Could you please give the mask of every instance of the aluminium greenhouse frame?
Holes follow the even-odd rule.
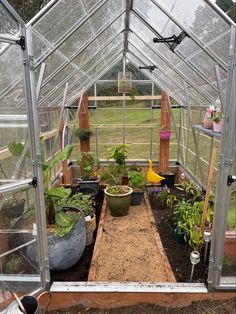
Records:
[[[38,235],[40,264],[42,289],[50,283],[47,253],[46,224],[43,212],[44,205],[39,140],[39,134],[37,112],[37,100],[40,94],[40,90],[49,82],[80,53],[84,50],[117,19],[125,14],[124,28],[120,31],[124,34],[123,47],[121,40],[103,56],[108,56],[108,63],[99,74],[90,79],[85,80],[75,91],[74,95],[66,100],[66,92],[61,92],[53,101],[51,105],[59,103],[67,106],[71,105],[85,87],[86,89],[94,84],[119,61],[127,59],[137,68],[140,64],[155,63],[153,59],[146,57],[141,51],[140,56],[136,56],[133,39],[129,39],[130,21],[130,14],[132,10],[132,0],[127,0],[125,6],[112,18],[105,25],[90,41],[76,51],[71,58],[64,63],[54,72],[44,80],[44,62],[61,44],[64,40],[68,38],[100,8],[109,1],[103,1],[97,6],[84,18],[83,22],[79,22],[69,29],[65,38],[61,38],[50,51],[34,63],[33,56],[32,30],[33,26],[40,18],[48,13],[59,0],[54,0],[44,7],[40,13],[35,16],[27,26],[23,22],[5,0],[0,0],[1,4],[20,26],[20,32],[16,36],[0,35],[0,41],[10,45],[15,44],[23,35],[26,49],[22,48],[23,66],[24,70],[25,94],[30,130],[30,143],[32,158],[33,173],[38,183],[35,189]],[[232,174],[232,163],[234,151],[236,128],[235,130],[236,112],[235,107],[236,91],[236,58],[235,25],[214,5],[210,1],[206,1],[224,20],[231,24],[231,46],[228,70],[228,89],[227,96],[224,102],[225,113],[219,168],[217,180],[216,202],[210,268],[208,280],[211,288],[220,289],[235,289],[234,283],[221,280],[221,269],[223,258],[223,250],[225,231],[226,211],[228,202],[230,185],[227,185],[228,176]],[[124,284],[107,283],[103,284],[95,283],[80,283],[76,284],[70,283],[53,283],[50,291],[92,292],[96,291],[103,292],[178,292],[183,293],[208,292],[204,284],[159,283],[143,284],[132,283]],[[197,104],[202,105],[196,98],[187,91],[187,83],[203,97],[208,105],[212,98],[197,86],[186,76],[176,68],[175,72],[182,77],[185,83],[184,89],[177,81],[175,83],[181,92],[173,90],[162,68],[160,68],[163,77],[158,77],[158,75],[143,69],[143,73],[160,87],[169,90],[169,95],[179,103],[181,107],[187,108],[190,117],[190,104],[189,99],[195,100]],[[211,81],[194,67],[177,52],[181,60],[216,91],[220,89],[222,84],[219,69],[216,68],[216,72],[218,87],[214,86]],[[199,42],[195,35],[191,33],[191,38],[224,69],[227,69],[227,64]],[[39,106],[48,97],[53,96],[53,92],[61,88],[73,74],[69,74],[51,93],[38,100]],[[133,34],[168,65],[172,66],[168,60],[156,51],[138,35]],[[151,0],[155,5],[183,30],[185,30],[157,1]],[[95,53],[90,57],[96,56],[115,39],[120,35],[117,33]],[[34,69],[41,66],[36,90],[35,84]],[[10,186],[0,187],[0,194],[7,189],[15,189],[19,187],[14,184]],[[163,37],[150,25],[144,21],[146,26],[159,37]],[[133,16],[141,21],[145,20],[138,12],[134,12]],[[89,68],[89,72],[101,64],[100,59],[95,65]],[[108,55],[117,48],[114,58]],[[80,71],[83,65],[74,69],[75,73]],[[22,187],[31,182],[30,181],[19,183]],[[82,78],[78,77],[74,84],[78,83]],[[4,53],[5,48],[0,51],[0,55]],[[60,103],[62,94],[64,100]],[[193,129],[193,133],[199,131]],[[197,154],[197,142],[195,142]],[[219,91],[221,97],[223,92]],[[74,88],[72,84],[69,88]],[[119,45],[123,48],[118,49]]]

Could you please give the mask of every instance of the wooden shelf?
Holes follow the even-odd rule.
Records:
[[[205,128],[201,125],[193,125],[193,128],[212,137],[220,138],[222,134],[218,132],[214,132],[213,130]]]

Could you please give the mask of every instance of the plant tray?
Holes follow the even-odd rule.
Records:
[[[115,282],[119,281],[126,282],[174,282],[176,281],[165,253],[158,233],[154,226],[155,222],[146,194],[144,200],[139,206],[130,206],[128,215],[123,217],[112,217],[109,212],[105,198],[104,201],[101,216],[98,228],[97,236],[89,274],[88,281],[110,281]]]

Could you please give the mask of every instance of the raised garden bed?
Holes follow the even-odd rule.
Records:
[[[120,281],[124,282],[128,281],[137,282],[172,282],[176,281],[164,252],[159,235],[154,227],[154,221],[147,197],[140,206],[130,206],[128,215],[121,217],[112,217],[105,203],[104,203],[99,226],[93,257],[88,280],[91,281]]]

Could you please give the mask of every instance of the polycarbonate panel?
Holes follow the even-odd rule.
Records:
[[[49,43],[54,44],[61,38],[65,35],[65,34],[72,26],[83,18],[85,14],[83,6],[80,0],[61,0],[54,5],[40,20],[33,25],[33,28],[41,34]]]
[[[131,11],[130,18],[130,27],[132,31],[140,37],[145,42],[149,43],[151,47],[156,50],[162,55],[169,61],[173,64],[177,65],[176,64],[181,61],[178,56],[171,51],[165,44],[159,44],[153,43],[153,38],[157,36],[148,28],[148,27],[143,24],[140,19],[138,19]]]
[[[37,289],[41,286],[40,279],[40,270],[38,264],[38,256],[29,254],[29,249],[32,245],[37,246],[36,228],[35,207],[35,191],[29,184],[29,188],[19,189],[9,193],[0,193],[0,211],[1,215],[0,228],[0,280],[2,284],[2,288],[6,293],[1,294],[0,303],[0,309],[6,308],[8,304],[12,301],[9,291],[21,292],[25,294],[29,293]]]
[[[5,94],[6,94],[6,90],[11,86],[15,85],[22,77],[22,61],[21,50],[20,46],[12,45],[1,55],[0,60],[0,71],[1,75],[0,84],[0,95]],[[12,106],[13,105],[9,102],[8,106]]]
[[[133,9],[139,13],[155,30],[164,37],[168,37],[174,35],[178,35],[181,33],[181,29],[174,23],[159,9],[157,7],[155,4],[148,0],[134,0],[133,3]]]
[[[187,0],[176,0],[170,8],[169,13],[182,25],[186,28],[190,30],[199,39],[204,43],[208,43],[210,41],[214,39],[221,34],[224,33],[230,29],[230,25],[219,15],[203,0],[185,1]],[[161,5],[165,6],[166,4],[165,0],[160,0],[162,1],[158,1]]]
[[[44,56],[52,47],[52,45],[48,42],[46,41],[42,35],[38,34],[38,32],[34,29],[32,27],[32,42],[33,42],[34,58],[36,63],[39,59],[39,58]]]
[[[9,34],[14,35],[18,33],[19,29],[18,23],[17,23],[14,19],[8,12],[5,8],[1,2],[0,5],[0,33],[5,34]]]
[[[223,61],[227,64],[228,62],[229,57],[230,39],[230,31],[229,31],[219,39],[215,41],[211,44],[210,43],[209,48],[213,51],[219,56],[220,56]]]
[[[125,6],[125,1],[123,0],[119,1],[115,0],[109,0],[99,10],[92,15],[89,21],[90,21],[94,33],[97,33],[98,30],[103,27],[103,25],[109,21],[112,17],[116,15],[116,13],[121,11],[124,10]]]
[[[79,50],[86,42],[90,41],[93,36],[98,33],[102,27],[103,27],[111,20],[124,8],[116,2],[116,6],[113,2],[116,0],[110,1],[109,0],[107,4],[103,5],[97,12],[92,15],[88,21],[84,23],[81,27],[68,38],[60,48],[61,52],[68,57],[72,56],[75,52]],[[113,5],[114,9],[109,5]],[[115,10],[116,8],[117,6],[117,10]]]

